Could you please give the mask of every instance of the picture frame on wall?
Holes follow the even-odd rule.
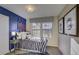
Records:
[[[58,23],[59,23],[59,33],[64,34],[64,18],[63,18],[61,19],[60,19]]]
[[[76,8],[73,8],[64,18],[65,30],[64,28],[65,34],[70,35],[77,35],[77,19]]]

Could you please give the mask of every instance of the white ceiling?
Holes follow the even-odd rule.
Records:
[[[6,4],[4,5],[0,5],[7,9],[25,18],[28,16],[30,18],[42,17],[51,16],[56,16],[61,12],[65,5],[66,4],[37,4],[32,6],[35,6],[35,11],[31,13],[28,13],[25,8],[27,5],[28,4],[8,4],[10,5]]]

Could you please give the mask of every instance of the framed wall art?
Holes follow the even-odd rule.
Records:
[[[76,32],[77,29],[77,25],[76,27],[77,22],[76,18],[77,20],[76,15],[77,17],[76,12],[76,8],[75,8],[67,14],[64,18],[65,20],[64,19],[65,25],[65,34],[72,35],[76,35],[77,31]]]
[[[65,34],[73,36],[75,36],[79,37],[79,5],[77,5],[73,8],[65,15],[64,20],[64,26],[65,24],[64,28],[65,26],[64,30]]]
[[[64,18],[60,19],[58,23],[59,23],[59,33],[63,34],[64,32]]]

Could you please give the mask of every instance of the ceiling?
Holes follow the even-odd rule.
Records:
[[[29,17],[30,18],[44,17],[49,16],[56,16],[61,12],[65,5],[66,4],[34,4],[33,6],[35,7],[35,11],[33,12],[27,12],[25,7],[29,5],[26,4],[7,4],[3,5],[0,5],[1,6],[19,15],[25,18]]]

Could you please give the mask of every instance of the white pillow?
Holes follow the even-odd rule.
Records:
[[[26,39],[26,32],[22,32],[21,34],[22,38],[22,40]]]
[[[17,32],[17,39],[21,39],[22,35],[21,37],[21,32]]]

